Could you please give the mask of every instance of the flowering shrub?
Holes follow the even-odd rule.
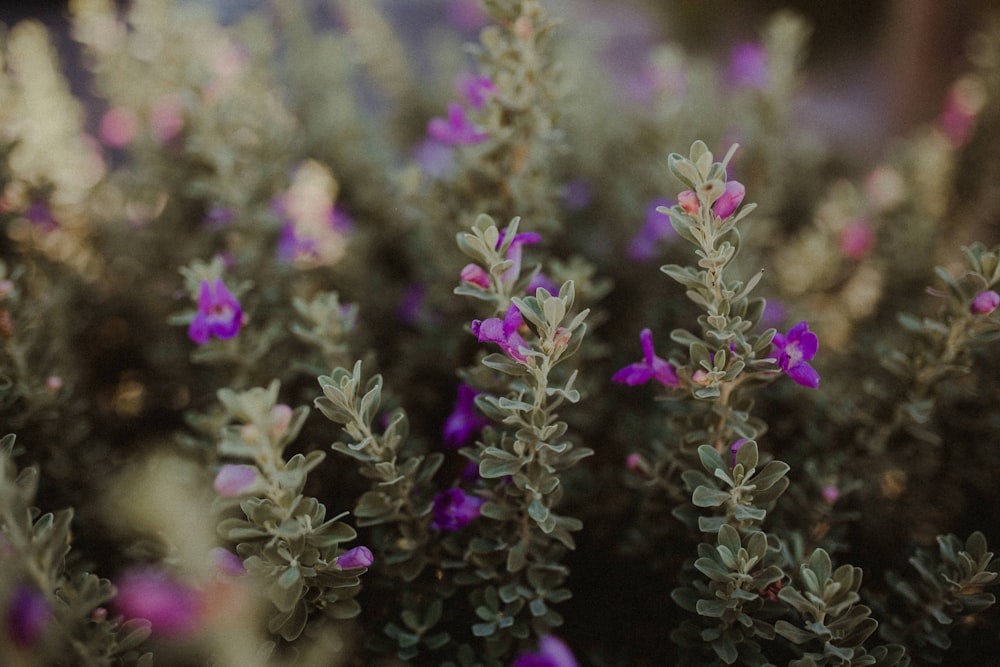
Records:
[[[199,2],[72,0],[69,29],[87,74],[74,98],[46,29],[26,20],[0,35],[0,405],[7,434],[0,441],[0,665],[300,664],[581,665],[828,665],[987,664],[1000,624],[994,604],[997,491],[1000,247],[995,245],[995,136],[1000,127],[1000,25],[983,25],[965,72],[946,90],[939,119],[906,135],[886,157],[869,164],[811,137],[795,113],[808,26],[785,11],[712,56],[651,42],[641,64],[621,65],[612,42],[597,52],[576,38],[607,18],[588,3],[559,3],[566,16],[551,17],[543,0],[448,0],[450,35],[474,40],[467,57],[445,30],[421,47],[406,43],[378,3],[284,1],[223,23]],[[617,22],[639,9],[608,5]]]

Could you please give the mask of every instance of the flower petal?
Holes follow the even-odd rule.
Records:
[[[786,370],[789,377],[797,383],[803,386],[811,388],[818,388],[820,380],[819,374],[812,366],[802,361]]]

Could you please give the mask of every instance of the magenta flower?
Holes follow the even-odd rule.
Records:
[[[214,488],[221,497],[235,497],[245,494],[255,486],[260,478],[257,468],[248,465],[226,464],[221,467],[214,481]]]
[[[640,340],[645,360],[628,365],[621,369],[612,376],[612,381],[633,386],[655,380],[666,386],[679,387],[680,382],[675,369],[670,363],[655,355],[651,330],[647,328],[640,333]]]
[[[50,232],[58,227],[58,225],[47,202],[40,200],[34,200],[25,211],[24,215],[33,225],[46,232]]]
[[[341,569],[347,569],[366,568],[371,566],[374,561],[374,557],[370,549],[364,546],[357,546],[336,557],[334,563],[334,567]]]
[[[485,416],[478,412],[475,405],[475,398],[480,392],[465,383],[458,386],[458,393],[454,408],[444,423],[443,431],[444,443],[447,447],[456,449],[465,445],[490,422]]]
[[[507,311],[503,320],[496,318],[491,318],[482,321],[478,320],[473,321],[471,326],[472,332],[480,342],[490,342],[498,344],[504,353],[510,357],[522,363],[527,363],[527,358],[521,349],[531,349],[517,330],[523,325],[522,316],[516,305],[511,304]]]
[[[461,488],[453,488],[437,494],[433,502],[431,527],[437,530],[456,531],[464,527],[479,516],[481,508],[485,501],[481,498],[466,494]]]
[[[724,192],[713,204],[713,212],[720,218],[726,218],[732,215],[742,202],[745,196],[745,187],[738,181],[732,180],[726,182]]]
[[[24,648],[33,646],[41,637],[44,633],[48,624],[51,614],[48,602],[44,594],[36,589],[22,584],[15,587],[8,601],[6,612],[6,619],[7,635],[20,647]]]
[[[578,667],[578,663],[567,645],[561,640],[551,635],[545,635],[539,641],[538,652],[523,653],[512,663],[510,667]]]
[[[212,335],[222,339],[231,339],[237,335],[242,325],[242,310],[240,304],[220,279],[216,279],[212,285],[206,279],[201,282],[197,313],[189,326],[188,336],[195,342],[201,345],[208,343]]]
[[[117,583],[116,607],[127,618],[142,618],[150,621],[154,633],[169,637],[185,637],[198,630],[203,612],[202,599],[194,589],[163,571],[152,567],[129,570]]]
[[[978,314],[983,315],[991,313],[1000,305],[1000,294],[992,290],[979,292],[974,298],[970,307],[970,311],[974,314]]]
[[[469,120],[463,107],[457,103],[449,103],[447,119],[439,118],[432,118],[428,124],[428,136],[444,144],[451,145],[474,145],[487,140],[490,135],[480,130]]]
[[[811,365],[807,362],[813,359],[818,349],[818,339],[814,333],[809,330],[807,322],[803,321],[794,326],[784,335],[779,333],[774,336],[773,343],[778,352],[778,363],[782,370],[793,380],[800,385],[812,388],[817,388],[820,380],[819,375]]]

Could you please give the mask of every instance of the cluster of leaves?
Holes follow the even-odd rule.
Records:
[[[286,461],[282,453],[297,437],[309,411],[304,406],[295,410],[277,403],[279,385],[276,380],[267,388],[255,388],[240,393],[221,389],[218,396],[228,419],[217,448],[221,457],[249,462],[255,474],[254,482],[227,495],[239,500],[221,500],[223,515],[231,514],[226,505],[237,505],[243,516],[222,519],[217,530],[224,541],[234,545],[249,574],[262,587],[275,609],[267,628],[287,641],[295,640],[304,631],[311,614],[318,611],[333,619],[351,618],[361,611],[354,599],[360,589],[360,579],[363,569],[341,567],[336,558],[345,551],[340,544],[356,539],[356,530],[340,520],[344,514],[327,519],[326,507],[315,498],[303,494],[308,474],[321,464],[326,455],[321,451],[293,455]]]
[[[35,466],[19,471],[15,463],[15,436],[7,435],[0,442],[0,554],[0,598],[3,602],[3,625],[0,629],[0,657],[4,664],[56,664],[68,661],[89,667],[110,667],[118,665],[152,665],[153,655],[139,649],[150,633],[149,623],[142,619],[125,621],[110,614],[105,606],[116,595],[111,582],[79,568],[69,568],[66,561],[71,547],[70,527],[74,513],[71,508],[43,514],[34,504],[40,473]]]

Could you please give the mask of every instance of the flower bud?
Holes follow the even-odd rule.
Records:
[[[974,314],[978,314],[983,315],[991,313],[1000,305],[1000,294],[992,290],[979,292],[973,299],[970,310]]]
[[[475,264],[470,263],[461,270],[460,278],[464,282],[484,290],[490,289],[491,281],[490,276],[483,268]]]
[[[742,202],[745,196],[745,188],[739,181],[731,180],[726,183],[724,191],[714,203],[713,208],[714,213],[720,218],[726,218],[732,215]]]
[[[698,198],[694,191],[686,190],[678,194],[678,203],[684,211],[691,215],[697,215],[700,207],[700,203]]]
[[[368,568],[374,563],[374,558],[370,548],[363,546],[357,546],[345,552],[336,558],[334,562],[336,568],[343,569]]]

